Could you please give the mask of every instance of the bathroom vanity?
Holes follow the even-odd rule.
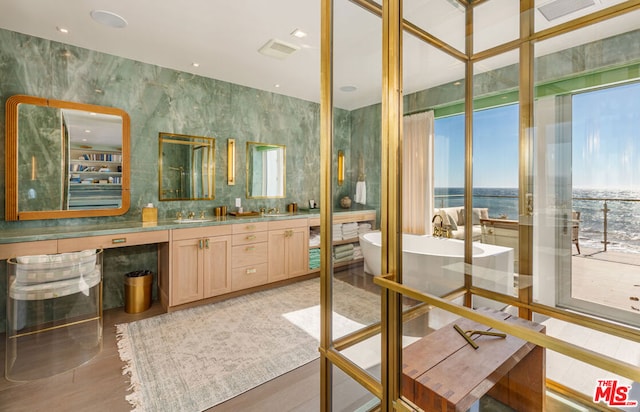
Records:
[[[159,298],[164,308],[169,311],[241,294],[250,291],[317,275],[318,271],[309,269],[309,229],[319,225],[319,216],[313,213],[302,212],[278,217],[253,217],[249,218],[217,217],[208,222],[190,223],[176,223],[172,220],[155,223],[129,222],[97,224],[90,226],[78,226],[5,230],[0,241],[0,261],[18,256],[72,252],[88,249],[104,249],[153,244],[157,245],[158,261],[158,284]],[[336,211],[335,222],[375,222],[375,210]]]

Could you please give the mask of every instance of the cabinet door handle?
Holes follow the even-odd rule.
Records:
[[[257,237],[254,235],[249,235],[244,239],[249,240],[253,240]]]
[[[112,244],[115,244],[126,243],[126,238],[115,238],[117,239],[112,239]]]
[[[205,248],[208,249],[209,249],[209,239],[206,239],[205,242]]]
[[[245,251],[250,252],[248,251],[253,251],[255,250],[255,246],[249,246],[245,248]]]
[[[199,249],[203,249],[203,241],[201,238],[199,241]]]
[[[246,228],[248,230],[253,230],[255,229],[255,225],[247,225]]]
[[[246,274],[254,274],[258,271],[257,270],[256,268],[252,268],[250,269],[246,269]]]

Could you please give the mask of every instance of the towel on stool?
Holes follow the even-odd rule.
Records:
[[[366,183],[363,181],[358,181],[356,184],[356,192],[355,199],[354,199],[356,203],[365,204],[366,204]]]

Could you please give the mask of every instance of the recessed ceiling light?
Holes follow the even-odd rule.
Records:
[[[275,88],[279,88],[280,86],[280,84],[275,84],[274,86]]]
[[[347,92],[353,92],[357,90],[357,88],[356,86],[348,85],[346,86],[344,86],[340,87],[340,91]]]
[[[195,62],[193,62],[192,65],[194,67],[199,67],[200,65],[199,63]]]
[[[91,17],[97,22],[110,27],[115,28],[122,28],[126,27],[128,23],[124,18],[112,12],[103,10],[92,10],[90,13]]]
[[[80,140],[84,141],[82,142],[86,142],[87,140],[88,139],[84,138]]]
[[[56,28],[60,33],[67,34],[69,33],[69,30],[68,29],[63,27],[57,26]]]
[[[298,38],[303,38],[307,36],[307,33],[299,29],[295,29],[292,33],[291,31],[291,35]]]
[[[91,133],[91,130],[87,129],[85,129],[84,132],[87,133]]]

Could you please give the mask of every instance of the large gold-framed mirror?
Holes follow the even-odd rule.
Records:
[[[286,145],[258,143],[259,142],[247,142],[247,166],[246,170],[247,180],[247,198],[284,198],[286,195]]]
[[[122,215],[130,208],[130,196],[129,158],[130,154],[130,121],[127,112],[117,108],[78,103],[23,95],[15,95],[6,100],[6,139],[5,162],[6,168],[5,219],[9,221]]]
[[[215,198],[215,139],[210,137],[193,136],[160,132],[159,137],[159,201],[184,200],[210,200]]]

